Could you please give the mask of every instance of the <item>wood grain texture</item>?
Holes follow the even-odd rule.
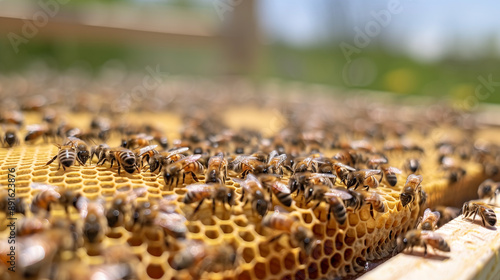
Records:
[[[473,221],[470,219],[464,219],[460,216],[436,231],[447,240],[451,248],[451,252],[447,253],[430,249],[426,257],[423,256],[423,248],[414,248],[413,252],[405,251],[392,258],[372,271],[359,278],[365,280],[396,279],[423,279],[428,280],[437,279],[441,280],[448,279],[458,280],[475,279],[500,279],[500,235],[499,222],[493,227],[482,227],[480,218],[478,217]],[[493,207],[498,219],[500,216],[500,207]],[[499,205],[500,200],[497,198],[496,204]]]

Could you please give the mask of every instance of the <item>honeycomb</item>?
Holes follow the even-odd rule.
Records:
[[[134,255],[126,260],[138,279],[330,279],[352,275],[365,271],[370,262],[392,255],[398,237],[414,227],[425,206],[417,198],[404,208],[400,201],[400,194],[410,171],[404,168],[408,158],[419,158],[422,168],[415,174],[422,174],[424,179],[422,185],[427,195],[427,205],[457,205],[476,195],[477,185],[488,175],[483,163],[468,156],[460,157],[454,152],[444,153],[466,171],[465,176],[450,180],[450,171],[439,165],[438,160],[443,153],[436,143],[466,138],[468,133],[443,117],[433,116],[437,123],[421,129],[411,121],[412,113],[405,115],[409,120],[401,120],[403,125],[413,124],[405,134],[424,151],[402,148],[384,149],[390,141],[403,142],[399,134],[378,136],[371,134],[370,142],[376,151],[384,151],[391,165],[401,169],[396,186],[390,187],[384,179],[377,189],[386,207],[385,212],[372,215],[368,203],[357,210],[347,208],[347,221],[342,225],[334,219],[327,220],[328,206],[323,202],[314,210],[311,203],[306,204],[303,194],[292,194],[293,201],[290,207],[284,207],[274,196],[269,216],[277,204],[285,209],[296,222],[312,233],[317,241],[309,254],[294,242],[290,233],[273,240],[277,232],[262,225],[262,218],[241,201],[242,187],[231,171],[225,186],[235,191],[235,205],[230,206],[216,202],[214,214],[211,201],[203,203],[198,213],[194,213],[196,204],[189,205],[182,203],[188,191],[185,186],[196,182],[188,175],[184,183],[171,188],[167,187],[161,175],[147,171],[119,174],[109,163],[96,167],[96,160],[85,166],[75,165],[65,170],[58,168],[57,163],[45,164],[59,151],[55,145],[39,140],[35,143],[22,143],[18,146],[0,149],[0,185],[8,185],[9,168],[16,168],[16,196],[25,200],[28,205],[40,190],[31,187],[33,183],[48,184],[78,193],[92,201],[101,201],[107,208],[117,193],[145,189],[133,203],[173,199],[174,212],[186,218],[185,225],[187,229],[185,240],[177,240],[150,226],[141,230],[124,227],[107,228],[99,243],[84,242],[73,252],[60,253],[46,264],[57,268],[57,279],[74,279],[70,268],[87,267],[101,268],[107,261],[106,254],[112,254],[116,247],[125,248]],[[361,120],[370,118],[357,108],[369,108],[374,105],[355,100],[343,110],[333,112],[326,110],[334,98],[320,95],[307,103],[298,98],[286,105],[286,109],[276,110],[276,105],[285,106],[281,99],[249,94],[248,85],[235,84],[224,91],[219,89],[220,97],[208,96],[193,93],[184,100],[172,102],[174,107],[189,99],[188,104],[218,108],[213,119],[227,120],[224,131],[257,130],[270,139],[288,129],[310,142],[298,148],[297,156],[307,155],[318,150],[330,159],[339,152],[355,146],[355,140],[365,138],[369,127]],[[113,117],[140,127],[152,122],[166,132],[171,145],[181,145],[186,119],[183,109],[172,109],[172,113],[165,113],[162,108],[152,112],[143,108],[144,104],[139,103],[138,108],[128,108],[130,112],[119,112]],[[175,258],[194,246],[205,243],[208,257],[228,244],[235,249],[235,264],[228,267],[207,264],[208,268],[197,266],[180,269],[174,266]],[[96,95],[83,97],[86,102],[59,106],[85,106],[80,113],[65,113],[65,117],[75,126],[86,127],[96,113],[92,108]],[[350,131],[345,135],[341,133],[336,145],[327,145],[310,140],[317,132],[325,132],[328,125],[334,125],[337,131]],[[81,229],[85,223],[74,209],[67,213],[61,205],[55,204],[50,213],[51,219],[64,219],[68,217]],[[40,112],[26,111],[25,124],[40,123]],[[200,85],[193,92],[207,92],[218,87],[205,81],[195,81]],[[192,87],[192,81],[179,79],[170,82],[173,89]],[[0,218],[3,222],[0,235],[4,242],[8,236],[6,213],[2,212]],[[25,275],[13,274],[2,267],[3,279],[22,279]],[[118,146],[123,136],[115,133],[108,141],[109,146]],[[236,98],[225,91],[245,90],[250,97]],[[232,155],[236,147],[231,144],[215,148]],[[378,104],[382,116],[395,108],[390,105]],[[51,273],[43,274],[43,270],[30,278],[56,278]],[[353,107],[359,113],[353,121],[346,115]],[[26,217],[16,214],[19,221],[36,215],[27,210]],[[406,107],[397,111],[407,110],[416,113],[420,108]],[[243,147],[246,154],[250,154],[252,142]],[[285,173],[282,181],[287,185],[291,175]],[[471,144],[483,136],[475,132]],[[274,149],[263,143],[260,148],[267,151]],[[335,186],[345,188],[344,184],[336,179]],[[201,184],[206,176],[202,174],[197,176]],[[25,135],[27,129],[21,128],[18,135]],[[296,93],[296,88],[279,88]],[[320,121],[312,115],[324,114]],[[290,144],[287,153],[295,147]],[[24,260],[17,259],[21,267]],[[224,107],[225,102],[234,106]],[[388,126],[399,125],[396,121]],[[213,262],[221,261],[214,257]]]

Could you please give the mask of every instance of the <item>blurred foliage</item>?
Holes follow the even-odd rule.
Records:
[[[475,96],[476,101],[500,103],[500,70],[497,66],[499,58],[489,57],[472,60],[460,60],[451,58],[435,63],[422,63],[405,56],[389,52],[382,49],[365,49],[349,64],[337,44],[317,48],[297,49],[282,45],[267,45],[262,48],[257,70],[251,77],[258,80],[274,78],[324,84],[342,87],[350,87],[394,92],[403,95],[419,95],[448,97],[459,102],[469,97],[474,98],[476,88],[482,84],[482,80],[492,80],[498,87],[493,86],[489,93],[483,84],[480,98],[488,97],[480,100]],[[98,43],[67,41],[43,41],[33,40],[21,46],[19,54],[14,54],[8,40],[0,39],[0,72],[21,71],[35,61],[44,60],[52,67],[63,70],[83,62],[92,71],[97,72],[100,66],[110,60],[121,60],[129,70],[144,71],[145,67],[159,65],[163,72],[173,74],[210,76],[224,73],[225,56],[219,48],[184,47],[150,47],[134,45],[127,46]],[[346,77],[345,71],[358,62],[360,62],[357,75],[362,77],[354,87]],[[363,73],[367,68],[369,73]]]

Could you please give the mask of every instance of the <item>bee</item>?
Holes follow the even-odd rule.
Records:
[[[330,188],[333,188],[336,181],[337,176],[333,174],[325,173],[311,173],[309,177],[308,178],[308,184],[313,185],[324,185]]]
[[[420,185],[423,180],[423,179],[422,175],[416,175],[412,174],[408,176],[408,177],[404,187],[400,195],[400,200],[402,204],[403,208],[404,207],[415,200],[416,192],[421,190],[421,186]]]
[[[445,252],[450,252],[450,247],[441,235],[436,232],[424,230],[417,229],[408,231],[403,238],[399,237],[397,243],[398,241],[398,247],[402,247],[405,248],[410,247],[411,252],[415,246],[424,246],[424,256],[428,255],[427,254],[427,246],[429,246],[436,250],[439,250]]]
[[[350,166],[340,163],[335,163],[334,166],[335,171],[337,176],[341,181],[343,183],[346,185],[347,185],[348,177],[348,175],[352,172],[356,171],[356,169]]]
[[[319,154],[315,154],[308,157],[301,159],[300,158],[293,163],[292,169],[294,173],[310,171],[316,172],[317,171],[318,163],[324,163],[319,161],[320,156]]]
[[[33,124],[35,125],[30,125],[26,126],[26,130],[28,131],[24,139],[25,143],[32,143],[34,142],[41,137],[43,137],[44,141],[47,141],[48,138],[51,137],[54,139],[56,135],[53,129],[49,128],[47,125]]]
[[[490,201],[493,201],[500,192],[500,184],[490,179],[488,179],[483,182],[482,182],[478,188],[478,195],[480,199],[484,199],[489,198]]]
[[[25,215],[26,208],[26,204],[25,200],[21,197],[16,197],[15,199],[11,199],[11,198],[8,191],[4,189],[0,189],[0,212],[7,213],[19,213],[23,215]]]
[[[236,249],[230,244],[225,243],[221,244],[207,245],[205,243],[193,241],[189,241],[186,245],[185,248],[175,255],[172,261],[172,267],[177,270],[190,269],[195,273],[197,277],[192,277],[198,279],[204,272],[221,271],[233,269],[235,268],[237,261]]]
[[[97,158],[97,165],[104,163],[106,161],[106,157],[107,155],[111,149],[109,146],[109,145],[103,143],[103,144],[96,145],[91,147],[90,160],[91,161],[93,160],[94,154]]]
[[[277,210],[272,213],[265,216],[262,221],[263,226],[279,232],[281,232],[270,240],[269,242],[272,242],[278,239],[282,236],[286,234],[290,235],[290,241],[293,246],[299,246],[308,256],[312,251],[313,247],[316,242],[314,235],[310,230],[302,226],[295,217],[291,216],[289,213],[283,212]]]
[[[49,221],[47,219],[36,217],[24,217],[26,218],[20,220],[19,224],[16,228],[16,235],[19,237],[39,233],[49,229],[50,225]]]
[[[186,218],[182,215],[178,213],[174,212],[164,212],[160,211],[155,217],[154,221],[154,225],[158,226],[163,229],[165,234],[171,236],[177,240],[186,238],[187,228],[185,224]]]
[[[259,179],[262,183],[263,187],[267,189],[270,196],[270,201],[272,201],[272,195],[274,194],[280,203],[288,207],[290,207],[292,203],[291,191],[287,184],[283,183],[278,176],[271,174],[259,174]]]
[[[203,203],[205,199],[212,199],[212,212],[215,213],[215,202],[220,201],[223,205],[226,203],[230,206],[235,205],[235,196],[234,189],[229,188],[224,185],[220,184],[193,184],[186,187],[187,192],[183,200],[184,204],[191,204],[199,201],[199,203],[194,210],[193,214],[197,212]]]
[[[109,153],[108,154],[110,159],[111,167],[112,167],[115,160],[116,160],[118,167],[118,173],[120,176],[120,171],[122,167],[126,172],[130,174],[134,173],[135,170],[139,171],[139,168],[137,164],[137,160],[136,156],[131,150],[124,148],[118,147],[120,148],[111,149]]]
[[[416,173],[416,172],[421,170],[421,167],[420,160],[415,158],[411,158],[407,160],[405,164],[405,169],[410,171],[412,173]]]
[[[395,174],[401,174],[402,172],[401,170],[395,167],[389,166],[385,165],[381,165],[381,167],[382,175],[379,182],[383,179],[384,175],[388,184],[393,187],[396,186],[397,182],[397,175]]]
[[[128,140],[123,140],[122,143],[122,147],[128,149],[134,149],[144,147],[151,145],[151,141],[154,140],[152,136],[141,133],[142,134],[137,134],[129,136]]]
[[[55,186],[36,183],[31,183],[31,189],[35,189],[40,190],[33,198],[31,202],[30,209],[33,213],[37,213],[43,210],[50,212],[54,203],[61,205],[65,208],[66,213],[69,213],[70,206],[78,210],[77,205],[77,201],[81,196],[81,194],[73,191],[63,189]]]
[[[290,177],[289,182],[289,186],[291,193],[297,192],[297,195],[302,192],[302,194],[305,190],[305,189],[309,184],[310,183],[309,178],[310,177],[312,173],[310,172],[303,172],[299,173],[296,173]]]
[[[82,140],[76,137],[69,136],[67,141],[62,145],[67,146],[73,146],[76,152],[76,159],[81,165],[85,165],[86,163],[89,158],[90,152],[89,154],[89,149],[86,143]]]
[[[136,159],[139,159],[139,163],[141,166],[142,168],[144,160],[149,161],[149,159],[158,153],[159,152],[154,149],[159,145],[149,145],[149,146],[137,148],[133,150],[134,153],[136,157]]]
[[[466,170],[456,164],[455,160],[453,158],[446,156],[445,156],[440,159],[441,161],[441,166],[448,174],[448,179],[450,183],[451,184],[456,183],[462,180],[466,174]]]
[[[266,163],[261,161],[258,157],[252,156],[248,156],[240,155],[235,158],[230,164],[232,168],[236,173],[240,174],[241,178],[243,178],[250,172],[255,174],[266,173],[267,173],[267,165]]]
[[[427,208],[424,212],[423,216],[418,224],[418,229],[432,231],[436,229],[441,215],[438,211],[434,211],[434,212],[429,208]]]
[[[367,167],[371,169],[376,169],[381,165],[386,164],[388,163],[388,159],[383,155],[379,154],[375,154],[377,155],[374,155],[369,158],[368,159],[366,163]]]
[[[205,182],[208,183],[216,183],[225,184],[226,180],[227,170],[227,160],[224,159],[224,157],[223,153],[218,153],[217,155],[213,156],[209,159]]]
[[[467,218],[473,215],[472,221],[473,220],[475,220],[477,214],[481,217],[482,226],[486,226],[487,223],[490,226],[495,226],[497,220],[495,212],[486,204],[481,202],[465,202],[463,205],[462,210],[463,218]]]
[[[0,122],[7,124],[10,124],[15,125],[19,127],[23,125],[24,121],[24,116],[21,111],[13,110],[9,110],[11,111],[7,111],[0,115]]]
[[[316,205],[311,209],[315,209],[323,202],[327,203],[329,206],[327,217],[328,222],[329,221],[332,213],[336,220],[340,224],[344,224],[347,218],[347,214],[346,209],[344,202],[345,200],[349,200],[353,197],[347,190],[338,188],[332,189],[326,186],[322,185],[316,185],[314,186],[310,186],[308,190],[306,190],[305,195],[306,203],[313,201],[317,201]]]
[[[246,179],[242,180],[238,179],[234,179],[242,188],[242,192],[241,201],[244,202],[243,207],[250,201],[252,206],[252,211],[256,211],[259,215],[264,216],[267,212],[270,205],[266,199],[264,193],[264,189],[261,183],[258,178],[251,173],[247,175]]]
[[[460,215],[460,211],[461,209],[453,207],[451,207],[437,206],[435,210],[440,213],[440,217],[441,217],[438,221],[438,222],[437,226],[440,227],[459,216]]]
[[[177,148],[169,151],[167,152],[162,152],[156,153],[149,158],[148,163],[150,168],[150,172],[153,172],[157,170],[157,169],[162,170],[164,165],[165,166],[172,163],[177,161],[185,157],[183,154],[184,153],[190,149],[187,147],[180,147],[182,148]]]
[[[288,155],[284,154],[279,155],[277,151],[273,150],[269,155],[269,159],[267,163],[268,167],[268,172],[270,173],[279,174],[283,175],[283,165],[286,160],[287,156]]]
[[[62,164],[63,170],[70,167],[74,164],[76,157],[76,153],[75,149],[72,145],[68,145],[62,146],[58,144],[54,144],[59,148],[58,154],[52,158],[49,162],[46,163],[46,165],[50,165],[51,163],[57,159],[58,159],[58,171],[60,168]]]
[[[83,197],[77,202],[81,217],[84,221],[83,230],[82,228],[84,238],[86,242],[91,243],[99,243],[103,238],[107,229],[103,219],[105,219],[105,209],[103,203],[100,201],[90,201]]]
[[[133,208],[135,208],[135,203],[137,198],[147,191],[144,187],[130,191],[120,192],[115,193],[111,202],[111,204],[106,210],[105,214],[107,221],[109,227],[114,227],[123,226],[126,219],[127,219],[128,213],[131,213]]]
[[[97,136],[100,140],[105,141],[109,138],[111,130],[111,122],[108,118],[100,117],[94,117],[91,121],[90,126],[91,130],[97,132]]]
[[[362,196],[363,201],[369,204],[370,204],[370,213],[372,217],[373,219],[374,217],[374,211],[381,213],[384,213],[386,210],[386,208],[383,197],[377,192],[376,191],[372,191],[368,192],[367,191],[363,192],[359,192]]]
[[[204,167],[198,160],[202,155],[192,155],[181,159],[164,167],[163,170],[163,176],[166,186],[178,185],[180,181],[182,175],[182,182],[186,181],[185,180],[185,176],[187,173],[192,175],[192,177],[197,183],[198,181],[196,174],[200,174],[204,171]]]
[[[13,129],[7,129],[2,140],[3,140],[3,145],[5,146],[12,147],[15,145],[19,145],[20,142],[18,136],[17,137],[17,132]]]
[[[358,156],[354,150],[349,150],[343,149],[335,155],[334,156],[333,158],[338,161],[344,165],[349,166],[355,166],[358,161]]]
[[[383,172],[381,170],[373,169],[365,169],[367,170],[362,170],[350,172],[347,176],[346,185],[349,188],[353,186],[355,190],[359,186],[366,187],[367,189],[372,188],[376,188],[379,186],[379,182],[375,177],[375,175],[381,174]]]

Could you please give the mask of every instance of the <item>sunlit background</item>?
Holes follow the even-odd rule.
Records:
[[[169,75],[191,75],[207,77],[234,75],[243,76],[258,83],[270,79],[278,79],[391,92],[401,95],[443,96],[462,109],[470,108],[476,102],[500,102],[500,18],[498,14],[499,2],[491,0],[471,1],[396,0],[392,1],[292,0],[257,1],[243,0],[67,0],[0,0],[0,69],[2,73],[21,72],[42,65],[61,70],[80,69],[94,75],[108,67],[117,67],[125,71],[146,72],[147,67],[158,68]]]

